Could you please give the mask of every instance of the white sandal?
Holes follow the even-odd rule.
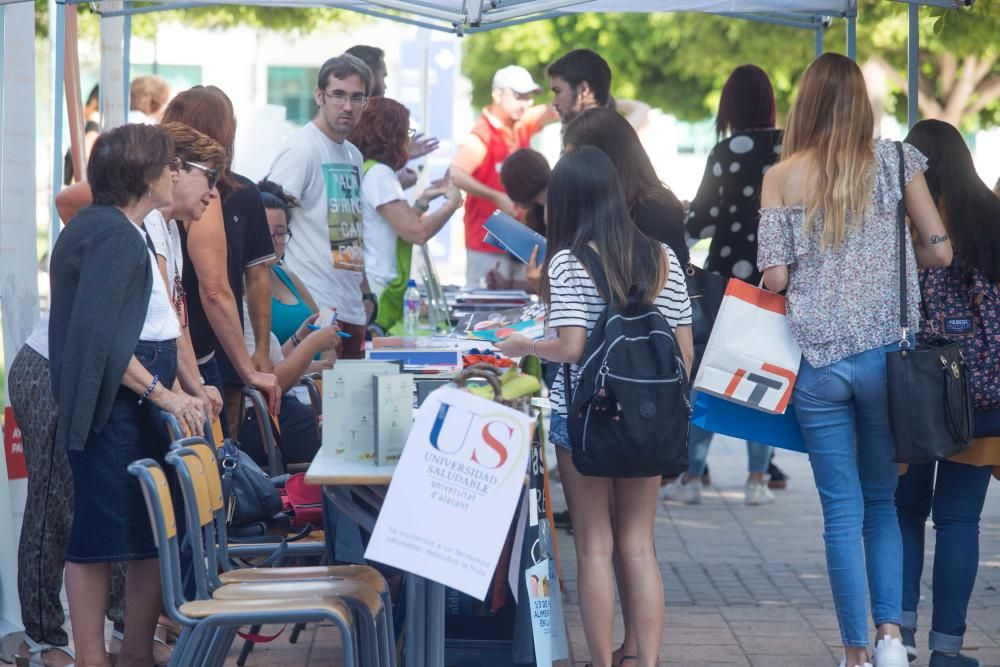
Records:
[[[15,657],[15,663],[16,667],[47,667],[44,658],[44,654],[53,651],[59,651],[75,661],[75,653],[67,646],[56,646],[49,644],[39,644],[24,634],[22,642]],[[24,648],[27,648],[27,655],[25,655]]]

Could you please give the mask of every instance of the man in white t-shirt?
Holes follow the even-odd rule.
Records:
[[[352,336],[344,340],[344,358],[361,358],[366,328],[376,305],[365,278],[362,239],[362,202],[360,188],[363,159],[356,147],[346,140],[366,107],[373,77],[370,68],[358,58],[345,54],[327,60],[320,69],[315,96],[318,110],[313,120],[287,138],[274,161],[268,178],[298,200],[299,206],[293,209],[290,224],[295,234],[286,247],[284,260],[306,286],[319,306],[336,308],[340,328]]]

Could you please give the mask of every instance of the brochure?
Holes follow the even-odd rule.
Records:
[[[508,252],[522,262],[527,264],[535,246],[540,249],[535,263],[540,266],[544,260],[546,252],[546,239],[542,236],[511,216],[497,210],[487,220],[484,226],[488,233],[484,240],[495,247]]]

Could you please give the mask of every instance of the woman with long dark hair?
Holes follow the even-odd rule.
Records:
[[[735,277],[757,285],[761,275],[756,269],[758,214],[761,184],[765,171],[778,160],[781,148],[782,130],[776,128],[776,108],[773,89],[768,75],[756,65],[742,65],[733,71],[723,87],[716,119],[716,130],[720,141],[710,152],[703,177],[697,193],[690,205],[685,223],[688,235],[693,239],[712,238],[704,268],[727,278]],[[700,502],[702,483],[712,434],[692,425],[689,444],[689,470],[679,478],[663,488],[662,497],[692,504]],[[745,487],[745,502],[749,505],[762,505],[774,501],[767,478],[773,447],[747,440],[748,476]]]
[[[924,176],[956,253],[951,266],[920,271],[923,319],[920,337],[939,333],[960,342],[971,370],[978,407],[996,407],[995,389],[1000,342],[981,335],[982,320],[977,306],[1000,303],[1000,200],[978,176],[968,147],[955,127],[936,119],[917,122],[905,140],[926,155],[929,166]],[[936,536],[933,571],[933,611],[929,634],[930,667],[978,667],[979,661],[960,653],[966,628],[966,615],[979,564],[979,522],[994,465],[1000,464],[1000,453],[982,441],[974,441],[972,448],[952,460],[911,465],[899,481],[895,502],[903,543],[903,641],[911,655],[916,658],[917,613],[924,560],[925,523],[932,514]]]
[[[550,362],[578,364],[588,336],[607,304],[591,277],[600,269],[606,277],[610,298],[623,305],[631,296],[646,304],[655,304],[676,332],[682,356],[688,368],[692,357],[691,311],[682,268],[672,250],[642,234],[631,219],[615,166],[601,150],[586,145],[566,152],[551,173],[547,199],[548,249],[541,287],[541,299],[549,305],[549,325],[559,336],[536,342],[514,334],[497,346],[511,358],[531,353]],[[583,476],[574,466],[568,443],[557,447],[558,464],[574,526],[579,575],[578,585],[585,632],[593,666],[611,667],[615,603],[611,556],[616,551],[621,555],[628,591],[626,603],[637,638],[637,653],[630,658],[640,667],[657,665],[663,628],[664,594],[652,538],[660,475],[624,479]],[[554,410],[565,417],[567,392],[559,373],[550,394]]]
[[[902,587],[902,545],[894,500],[898,474],[889,415],[885,354],[914,343],[899,326],[900,251],[907,266],[908,320],[918,322],[920,297],[916,268],[950,265],[953,250],[925,181],[926,159],[915,147],[903,143],[901,157],[894,142],[874,139],[874,117],[861,69],[844,55],[828,53],[816,59],[804,73],[788,121],[781,162],[767,172],[763,184],[758,263],[768,290],[787,291],[787,321],[803,355],[792,397],[822,505],[827,564],[847,667],[869,665],[868,597],[878,640],[871,661],[881,667],[905,667],[909,660],[900,639]],[[906,242],[900,250],[896,213],[901,198],[917,234],[905,233]],[[900,193],[900,176],[907,185]]]
[[[683,207],[673,192],[660,181],[647,154],[631,124],[615,110],[607,108],[588,109],[574,118],[566,127],[563,138],[566,149],[583,146],[593,146],[605,153],[616,167],[630,215],[639,230],[651,238],[668,245],[684,267],[688,263],[689,257],[683,226]]]

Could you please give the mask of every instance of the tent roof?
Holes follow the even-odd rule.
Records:
[[[137,4],[135,0],[123,0],[124,9],[98,12],[105,16],[116,16],[217,4],[231,4],[284,7],[316,7],[321,6],[345,9],[423,27],[461,34],[493,29],[573,12],[641,13],[689,11],[720,14],[809,29],[818,29],[828,24],[831,17],[856,17],[858,0],[154,0]],[[958,8],[970,6],[976,0],[891,0],[906,4]],[[60,4],[74,4],[92,0],[55,0]],[[0,0],[1,4],[26,0]],[[94,2],[98,6],[111,3]]]
[[[136,6],[132,0],[125,0],[123,10],[100,12],[106,16],[141,13],[166,9],[179,9],[208,4],[252,4],[260,6],[303,7],[326,6],[350,10],[434,29],[460,33],[482,31],[573,12],[629,12],[640,13],[694,11],[730,15],[813,29],[834,17],[850,17],[856,14],[857,0],[156,0]],[[966,5],[970,0],[894,0],[898,2],[949,7]],[[56,0],[61,3],[71,4],[88,0]]]

